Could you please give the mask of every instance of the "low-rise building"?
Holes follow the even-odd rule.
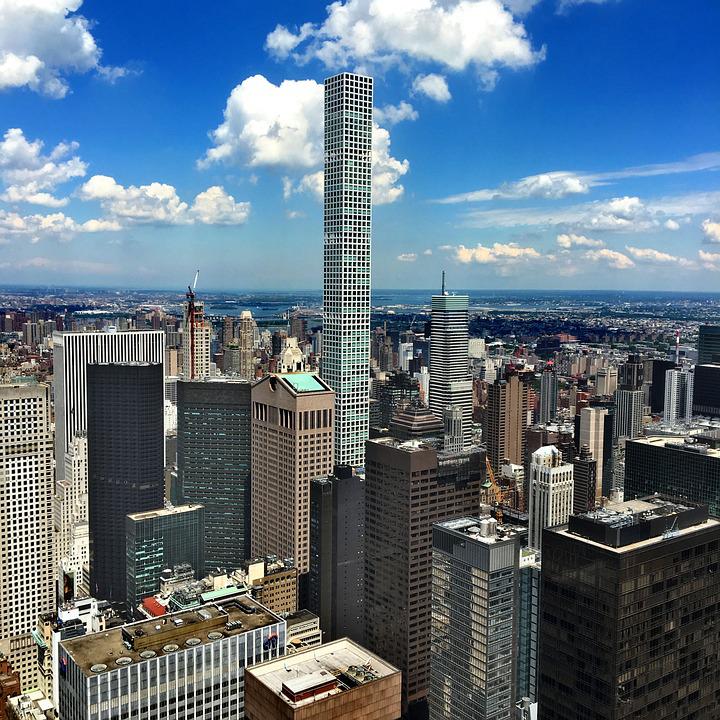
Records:
[[[320,626],[320,620],[318,616],[308,610],[302,609],[290,614],[285,617],[287,624],[287,638],[288,652],[292,652],[318,646],[322,644],[322,634]]]

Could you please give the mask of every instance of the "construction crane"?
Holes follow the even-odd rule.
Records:
[[[190,379],[195,380],[195,291],[199,275],[199,268],[196,272],[192,285],[188,285],[188,290],[186,294],[188,317],[188,327],[190,334]]]
[[[489,459],[486,455],[486,463],[487,475],[485,483],[482,486],[485,490],[492,489],[495,498],[496,506],[496,518],[498,523],[502,523],[503,518],[502,511],[502,507],[503,497],[502,492],[496,481],[495,476]]]

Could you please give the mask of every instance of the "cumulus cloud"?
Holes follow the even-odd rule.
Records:
[[[587,4],[601,5],[606,3],[611,0],[558,0],[558,12],[562,13],[568,11],[572,7],[580,5]]]
[[[406,120],[415,121],[419,116],[417,112],[409,102],[403,101],[396,105],[389,104],[382,107],[374,109],[374,120],[379,124],[383,123],[389,125],[393,125]]]
[[[558,246],[564,249],[570,249],[574,247],[600,247],[604,246],[604,242],[601,240],[589,238],[585,236],[569,233],[571,234],[559,234],[556,238],[556,242]]]
[[[427,256],[431,256],[433,254],[432,249],[428,249],[430,248],[423,250],[423,255]]]
[[[702,250],[699,250],[699,258],[704,268],[714,271],[720,271],[720,253],[714,253]]]
[[[468,202],[477,202],[497,200],[510,200],[534,198],[551,199],[558,199],[577,194],[583,194],[589,192],[591,185],[581,177],[572,173],[559,171],[528,176],[511,183],[505,183],[495,188],[482,189],[450,196],[436,201],[442,204],[454,204]]]
[[[454,248],[455,259],[462,263],[494,264],[499,263],[515,263],[520,261],[537,259],[541,257],[540,253],[532,247],[522,247],[515,243],[495,243],[491,246],[486,246],[479,244],[475,247],[466,247],[462,244]]]
[[[156,182],[139,186],[123,186],[110,176],[95,175],[82,185],[78,193],[81,199],[98,201],[105,212],[113,222],[136,224],[188,224],[196,221],[205,224],[238,225],[246,222],[250,211],[250,202],[238,202],[220,186],[213,186],[197,195],[192,206],[180,199],[174,186]]]
[[[74,235],[78,233],[94,233],[104,231],[114,231],[122,229],[117,221],[102,219],[92,219],[79,223],[72,218],[61,212],[42,214],[21,215],[15,212],[10,212],[0,209],[0,231],[7,236],[29,237],[32,243],[38,242],[41,237],[49,236],[64,240],[70,239]]]
[[[720,222],[716,222],[712,221],[708,218],[701,223],[701,228],[705,236],[706,241],[712,243],[720,243]]]
[[[679,267],[688,268],[695,267],[695,263],[691,260],[683,257],[676,256],[666,252],[651,248],[641,248],[633,246],[626,246],[626,250],[635,260],[647,262],[655,264],[672,264]]]
[[[0,181],[6,187],[0,199],[10,203],[19,203],[23,202],[51,207],[60,207],[67,204],[67,198],[54,197],[53,192],[56,188],[72,179],[85,176],[87,165],[75,153],[78,147],[77,143],[60,143],[47,154],[43,153],[43,142],[38,139],[29,142],[20,128],[11,128],[6,131],[0,144]]]
[[[432,63],[454,71],[460,71],[473,66],[481,77],[503,67],[516,69],[535,65],[543,56],[543,51],[534,51],[523,25],[514,18],[511,11],[499,0],[404,0],[400,2],[387,2],[383,0],[338,0],[328,6],[326,19],[320,24],[305,23],[295,32],[280,24],[267,36],[266,47],[277,58],[284,59],[291,56],[300,64],[316,58],[330,68],[342,68],[357,64],[386,67],[411,62]]]
[[[202,168],[218,162],[239,163],[254,167],[275,167],[293,171],[309,171],[294,179],[288,175],[283,180],[283,193],[286,198],[297,192],[308,192],[321,199],[323,192],[323,172],[317,169],[323,165],[324,87],[313,80],[298,81],[287,80],[276,86],[259,74],[245,80],[234,88],[226,104],[223,123],[210,134],[214,144],[199,163]],[[409,171],[409,161],[395,159],[390,153],[390,133],[375,123],[373,129],[372,164],[373,202],[378,205],[395,201],[401,197],[405,189],[397,181]],[[399,113],[409,115],[401,102]]]
[[[416,76],[413,82],[412,87],[413,92],[417,94],[421,94],[431,99],[441,103],[448,102],[452,97],[445,77],[439,74],[432,73],[424,75],[422,74]]]
[[[669,230],[674,231],[678,230],[680,227],[679,223],[673,219],[669,219],[664,222],[664,227]]]
[[[101,63],[101,51],[91,31],[91,24],[84,16],[76,14],[82,4],[82,0],[0,0],[0,91],[14,88],[25,87],[53,98],[63,98],[69,91],[67,76],[74,73],[98,72],[100,76],[112,80],[125,73],[122,69],[105,67]]]
[[[418,257],[416,253],[403,253],[397,256],[397,260],[401,262],[415,262]]]
[[[603,263],[614,269],[623,270],[633,268],[635,264],[632,259],[620,252],[604,248],[597,250],[590,250],[585,252],[584,258],[592,262]]]

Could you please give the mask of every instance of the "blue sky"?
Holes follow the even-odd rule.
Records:
[[[705,0],[683,5],[663,0],[343,0],[331,6],[315,2],[250,4],[239,0],[198,4],[61,0],[0,0],[0,278],[1,282],[183,288],[200,266],[202,287],[235,290],[321,287],[322,279],[322,79],[341,70],[368,72],[375,77],[373,285],[377,287],[435,287],[442,267],[455,287],[720,290],[720,47],[717,41],[720,4]]]

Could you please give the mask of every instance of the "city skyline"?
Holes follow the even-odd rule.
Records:
[[[720,264],[719,137],[712,121],[719,107],[709,67],[717,66],[718,50],[711,33],[720,11],[710,5],[679,15],[669,3],[654,3],[652,17],[638,0],[599,3],[478,0],[462,3],[410,2],[392,12],[364,0],[257,8],[242,15],[235,7],[207,8],[190,32],[188,10],[180,6],[172,17],[159,9],[118,8],[75,1],[68,16],[63,3],[29,8],[23,18],[8,8],[9,20],[29,30],[16,38],[0,33],[0,242],[4,248],[0,271],[22,284],[47,283],[128,287],[184,287],[198,266],[203,268],[200,287],[257,289],[272,286],[290,289],[321,288],[322,216],[317,196],[322,178],[322,80],[342,70],[360,70],[376,76],[373,184],[376,270],[375,287],[435,287],[439,264],[447,267],[454,288],[714,289]],[[428,40],[427,27],[443,27],[442,39]],[[159,44],[153,28],[162,24],[165,41]],[[64,41],[51,41],[60,29],[66,29]],[[363,27],[371,41],[355,41]],[[661,38],[673,37],[672,55]]]

